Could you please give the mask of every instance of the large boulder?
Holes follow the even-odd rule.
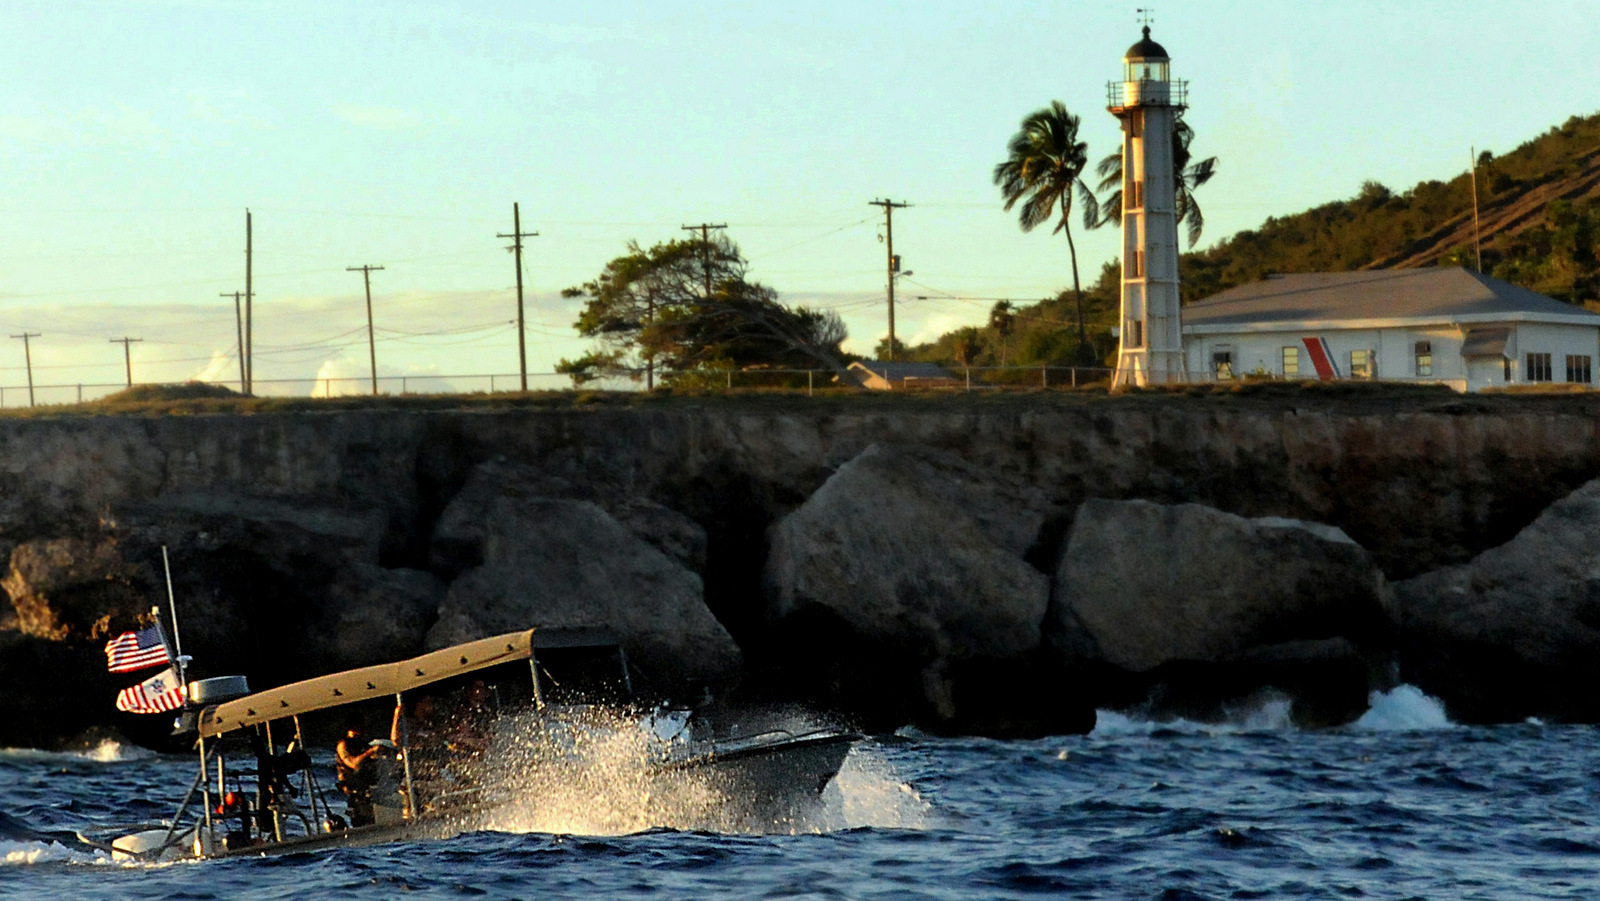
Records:
[[[329,672],[393,661],[423,653],[428,629],[432,626],[445,596],[445,585],[429,572],[412,569],[387,569],[369,564],[355,564],[340,571],[328,587],[326,599],[314,623],[307,629],[308,652],[319,668]]]
[[[631,533],[698,574],[704,571],[707,540],[705,530],[688,516],[655,502],[604,485],[576,483],[528,465],[498,459],[475,466],[436,523],[430,547],[430,567],[451,577],[483,562],[481,555],[486,533],[484,515],[491,505],[502,499],[533,501],[555,498],[591,501]]]
[[[1486,551],[1464,564],[1444,568],[1395,584],[1394,615],[1400,628],[1407,676],[1429,692],[1443,698],[1454,716],[1477,721],[1519,720],[1531,714],[1588,721],[1600,721],[1600,694],[1593,689],[1600,676],[1600,529],[1600,480],[1593,481],[1553,504],[1509,542]]]
[[[1086,631],[1105,662],[1138,673],[1172,661],[1220,661],[1256,646],[1338,636],[1362,638],[1382,628],[1388,584],[1368,553],[1335,527],[1274,517],[1249,519],[1196,504],[1161,505],[1149,502],[1090,499],[1079,510],[1057,572],[1054,609],[1057,627],[1067,633]]]
[[[593,502],[526,496],[495,496],[484,489],[458,495],[441,517],[434,534],[434,560],[477,561],[451,582],[437,621],[427,635],[427,646],[436,648],[497,633],[533,627],[600,625],[617,632],[632,662],[652,681],[669,687],[695,681],[724,680],[736,675],[742,662],[739,648],[705,605],[700,576],[633,533]]]
[[[960,682],[986,670],[1028,663],[1039,649],[1049,590],[1049,579],[1023,559],[1046,517],[1028,491],[940,451],[873,445],[839,469],[800,507],[771,529],[771,548],[763,580],[775,634],[789,638],[787,654],[797,662],[813,662],[797,671],[833,681],[824,700],[885,717],[903,716],[941,728],[958,729],[1004,707],[1007,699],[990,697],[959,706]]]
[[[1148,692],[1153,700],[1183,699],[1172,706],[1189,716],[1209,703],[1215,710],[1267,685],[1286,691],[1299,703],[1296,713],[1304,722],[1320,724],[1358,716],[1390,636],[1385,607],[1391,589],[1369,553],[1335,527],[1274,517],[1249,519],[1200,505],[1090,499],[1079,508],[1056,574],[1049,631],[1055,652],[1077,661],[1097,659],[1136,678],[1124,682]]]

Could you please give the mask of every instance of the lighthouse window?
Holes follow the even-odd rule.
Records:
[[[1128,323],[1127,336],[1128,336],[1127,347],[1132,348],[1139,348],[1144,346],[1143,337],[1143,322],[1140,320],[1133,320]]]
[[[1527,361],[1527,381],[1534,382],[1548,382],[1552,380],[1552,366],[1551,353],[1529,353],[1526,355]]]
[[[1282,374],[1285,379],[1298,378],[1299,374],[1299,348],[1292,346],[1282,347]]]
[[[1130,260],[1132,271],[1129,277],[1136,278],[1142,278],[1145,274],[1145,256],[1143,250],[1134,252]]]
[[[1567,379],[1569,383],[1589,384],[1592,380],[1592,358],[1588,355],[1566,355]]]
[[[1130,198],[1129,207],[1134,209],[1143,208],[1144,204],[1144,183],[1141,179],[1131,182]]]

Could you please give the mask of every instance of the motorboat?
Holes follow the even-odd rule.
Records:
[[[534,629],[459,644],[406,660],[335,673],[251,694],[241,676],[193,681],[177,729],[192,734],[199,761],[194,779],[171,821],[120,835],[109,842],[115,857],[137,861],[258,855],[449,836],[503,823],[509,812],[537,813],[565,794],[594,795],[614,787],[629,798],[647,802],[690,796],[711,821],[744,831],[791,831],[821,804],[822,794],[860,735],[827,726],[741,728],[703,721],[691,708],[639,705],[633,697],[632,670],[617,636],[598,628]],[[335,786],[325,741],[341,719],[349,728],[345,739],[363,743],[361,803]],[[365,727],[382,721],[389,711],[389,736],[365,741]],[[602,747],[616,751],[602,767],[592,757]],[[674,825],[651,820],[648,810],[632,826]]]

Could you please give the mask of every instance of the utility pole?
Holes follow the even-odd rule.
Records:
[[[892,215],[893,209],[910,207],[910,203],[902,202],[897,203],[887,199],[869,201],[869,205],[879,206],[883,208],[886,218],[887,270],[888,328],[889,334],[887,360],[893,362],[895,351],[895,281],[899,262],[893,250]]]
[[[370,271],[382,271],[384,267],[367,264],[358,267],[354,266],[347,267],[347,271],[359,271],[363,274],[366,298],[367,327],[369,340],[369,355],[371,367],[371,390],[374,397],[378,394],[376,371],[375,347],[370,284]]]
[[[131,388],[133,384],[131,373],[131,351],[130,347],[131,343],[142,343],[143,338],[136,338],[125,337],[118,339],[110,339],[108,343],[120,343],[124,345],[125,353],[125,362],[127,381],[127,386]]]
[[[1479,211],[1476,175],[1477,161],[1475,146],[1468,148],[1471,155],[1471,176],[1474,224],[1474,237],[1477,272],[1482,272],[1481,248],[1481,242],[1479,224]]]
[[[244,299],[244,330],[241,353],[244,370],[244,394],[253,394],[253,287],[252,283],[253,259],[252,216],[247,208],[246,215],[246,265]]]
[[[523,238],[539,236],[538,232],[525,233],[521,231],[519,203],[514,202],[514,228],[512,234],[498,233],[497,238],[511,238],[514,242],[510,249],[514,251],[516,267],[517,315],[519,362],[521,391],[528,391],[525,339],[524,297],[522,256],[523,252]]]
[[[20,339],[24,341],[30,407],[35,405],[33,380],[31,370],[31,353],[30,338],[42,336],[38,333],[30,333],[24,332],[23,334],[10,336],[14,339]]]
[[[724,224],[703,223],[698,225],[689,225],[681,226],[681,230],[692,232],[699,231],[703,247],[702,253],[705,293],[708,301],[712,293],[710,261],[710,240],[709,233],[713,230],[725,230],[728,226]]]
[[[709,303],[713,292],[711,262],[710,231],[715,230],[725,230],[728,226],[724,224],[702,223],[698,225],[681,225],[681,230],[699,233],[702,244],[702,263],[704,295]],[[646,357],[647,369],[647,390],[653,389],[653,354],[647,353]],[[647,311],[646,324],[653,322],[654,310],[654,295],[647,295]]]
[[[232,297],[235,303],[237,342],[240,371],[240,393],[248,393],[243,332],[243,321],[241,307],[241,299],[243,292],[236,291],[220,293],[220,297]]]

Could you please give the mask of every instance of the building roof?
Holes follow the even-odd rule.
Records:
[[[1124,60],[1139,59],[1169,59],[1168,54],[1161,45],[1150,38],[1150,30],[1149,26],[1143,26],[1143,38],[1129,49],[1125,55]]]
[[[887,380],[922,379],[952,379],[950,372],[938,364],[922,362],[911,362],[863,360],[851,364],[849,368],[854,369],[859,367]]]
[[[1187,306],[1182,311],[1184,332],[1200,334],[1247,331],[1277,331],[1317,327],[1348,328],[1506,322],[1539,322],[1600,326],[1600,315],[1459,266],[1414,269],[1272,275],[1263,280],[1236,287]]]

